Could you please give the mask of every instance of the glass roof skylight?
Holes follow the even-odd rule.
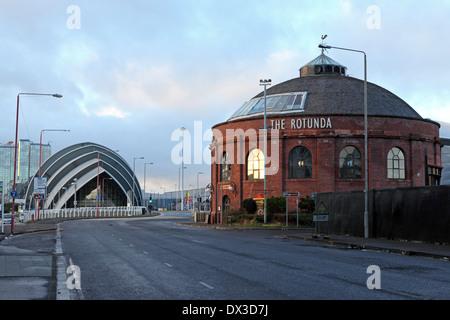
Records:
[[[291,93],[267,96],[266,101],[266,114],[273,114],[291,112],[300,112],[304,111],[304,106],[306,98],[307,92],[297,92],[295,93]],[[251,100],[243,104],[228,120],[234,120],[247,117],[253,116],[264,113],[264,97],[260,97]]]

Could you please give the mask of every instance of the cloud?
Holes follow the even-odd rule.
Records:
[[[94,112],[96,115],[100,117],[113,117],[122,119],[128,117],[130,114],[121,110],[114,106],[109,106],[105,107],[100,108],[100,110]]]

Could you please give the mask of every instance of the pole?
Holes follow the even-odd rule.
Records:
[[[288,196],[285,197],[286,201],[286,227],[288,227]]]
[[[319,48],[326,49],[331,49],[331,48],[348,51],[356,52],[364,54],[364,145],[365,145],[364,149],[365,157],[364,161],[365,167],[365,176],[364,199],[364,207],[365,205],[364,214],[364,237],[369,239],[369,226],[368,203],[368,190],[369,186],[368,179],[368,126],[367,120],[368,116],[367,99],[367,57],[364,51],[332,46],[321,44],[319,44]]]
[[[364,234],[365,238],[369,238],[369,232],[368,201],[368,127],[367,120],[368,116],[367,103],[367,62],[366,55],[364,52],[364,117],[365,139],[365,192],[364,190],[365,198],[364,224]]]
[[[97,185],[96,204],[96,217],[98,217],[99,201],[99,172],[100,156],[100,152],[98,152],[98,160],[97,181]]]
[[[266,175],[267,157],[268,154],[267,149],[267,129],[266,118],[267,120],[266,113],[266,102],[267,98],[266,87],[271,84],[271,80],[270,79],[268,80],[260,80],[260,85],[264,85],[264,224],[268,223],[267,222],[267,179]]]
[[[184,173],[184,131],[186,130],[183,126],[180,130],[182,131],[182,166],[181,171],[182,175],[181,192],[181,211],[184,211]]]
[[[75,181],[74,188],[75,189],[74,196],[74,210],[75,208],[74,215],[77,210],[77,205],[76,192],[77,192],[76,187],[76,183]]]
[[[19,107],[20,95],[31,95],[48,96],[52,96],[58,98],[62,98],[62,95],[57,94],[53,94],[31,93],[19,93],[17,96],[17,105],[16,118],[15,139],[15,153],[14,162],[13,183],[13,191],[16,191],[16,181],[17,159],[17,150],[18,130]],[[12,197],[12,215],[11,230],[11,234],[15,233],[14,232],[15,209],[15,197]]]
[[[14,162],[13,183],[13,191],[17,190],[16,189],[16,179],[17,159],[17,148],[18,128],[19,107],[19,98],[20,94],[18,94],[17,97],[17,104],[16,121],[15,142],[15,155]],[[13,197],[12,202],[12,211],[11,230],[11,234],[15,233],[14,232],[14,226],[15,206],[15,197]]]
[[[267,134],[266,113],[266,85],[264,85],[264,224],[268,223],[267,222],[267,180],[266,175],[267,155]]]
[[[4,192],[3,183],[1,180],[0,184],[0,188],[2,193],[2,203],[1,208],[2,216],[1,229],[3,234],[4,232]]]

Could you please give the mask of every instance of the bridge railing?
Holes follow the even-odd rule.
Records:
[[[101,208],[93,207],[58,209],[52,209],[40,210],[39,215],[39,220],[45,219],[64,218],[97,218],[118,217],[122,217],[137,216],[142,215],[142,211],[144,207],[137,207],[109,207]],[[38,215],[36,209],[31,211],[27,211],[23,213],[23,218],[19,218],[24,222],[34,221],[38,219]]]

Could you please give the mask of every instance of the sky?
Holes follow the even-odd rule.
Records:
[[[228,119],[242,104],[261,92],[260,79],[272,79],[272,86],[299,76],[298,69],[320,54],[321,36],[326,34],[325,44],[365,51],[368,59],[368,80],[392,92],[404,100],[422,116],[442,123],[441,136],[450,138],[450,67],[447,62],[450,49],[450,1],[398,0],[394,1],[358,0],[303,1],[299,0],[226,0],[128,0],[67,1],[63,0],[1,0],[0,5],[0,104],[1,110],[0,143],[14,142],[17,93],[59,93],[63,98],[20,95],[19,138],[39,142],[41,130],[70,130],[70,132],[44,132],[43,143],[51,143],[53,153],[76,143],[94,142],[115,150],[132,166],[135,161],[136,173],[143,188],[145,163],[154,163],[146,166],[146,191],[154,193],[177,190],[179,185],[181,133],[179,128],[184,127],[185,189],[198,186],[204,187],[211,181],[208,154],[211,127]],[[363,56],[356,53],[331,49],[326,54],[347,67],[349,76],[363,79]]]

